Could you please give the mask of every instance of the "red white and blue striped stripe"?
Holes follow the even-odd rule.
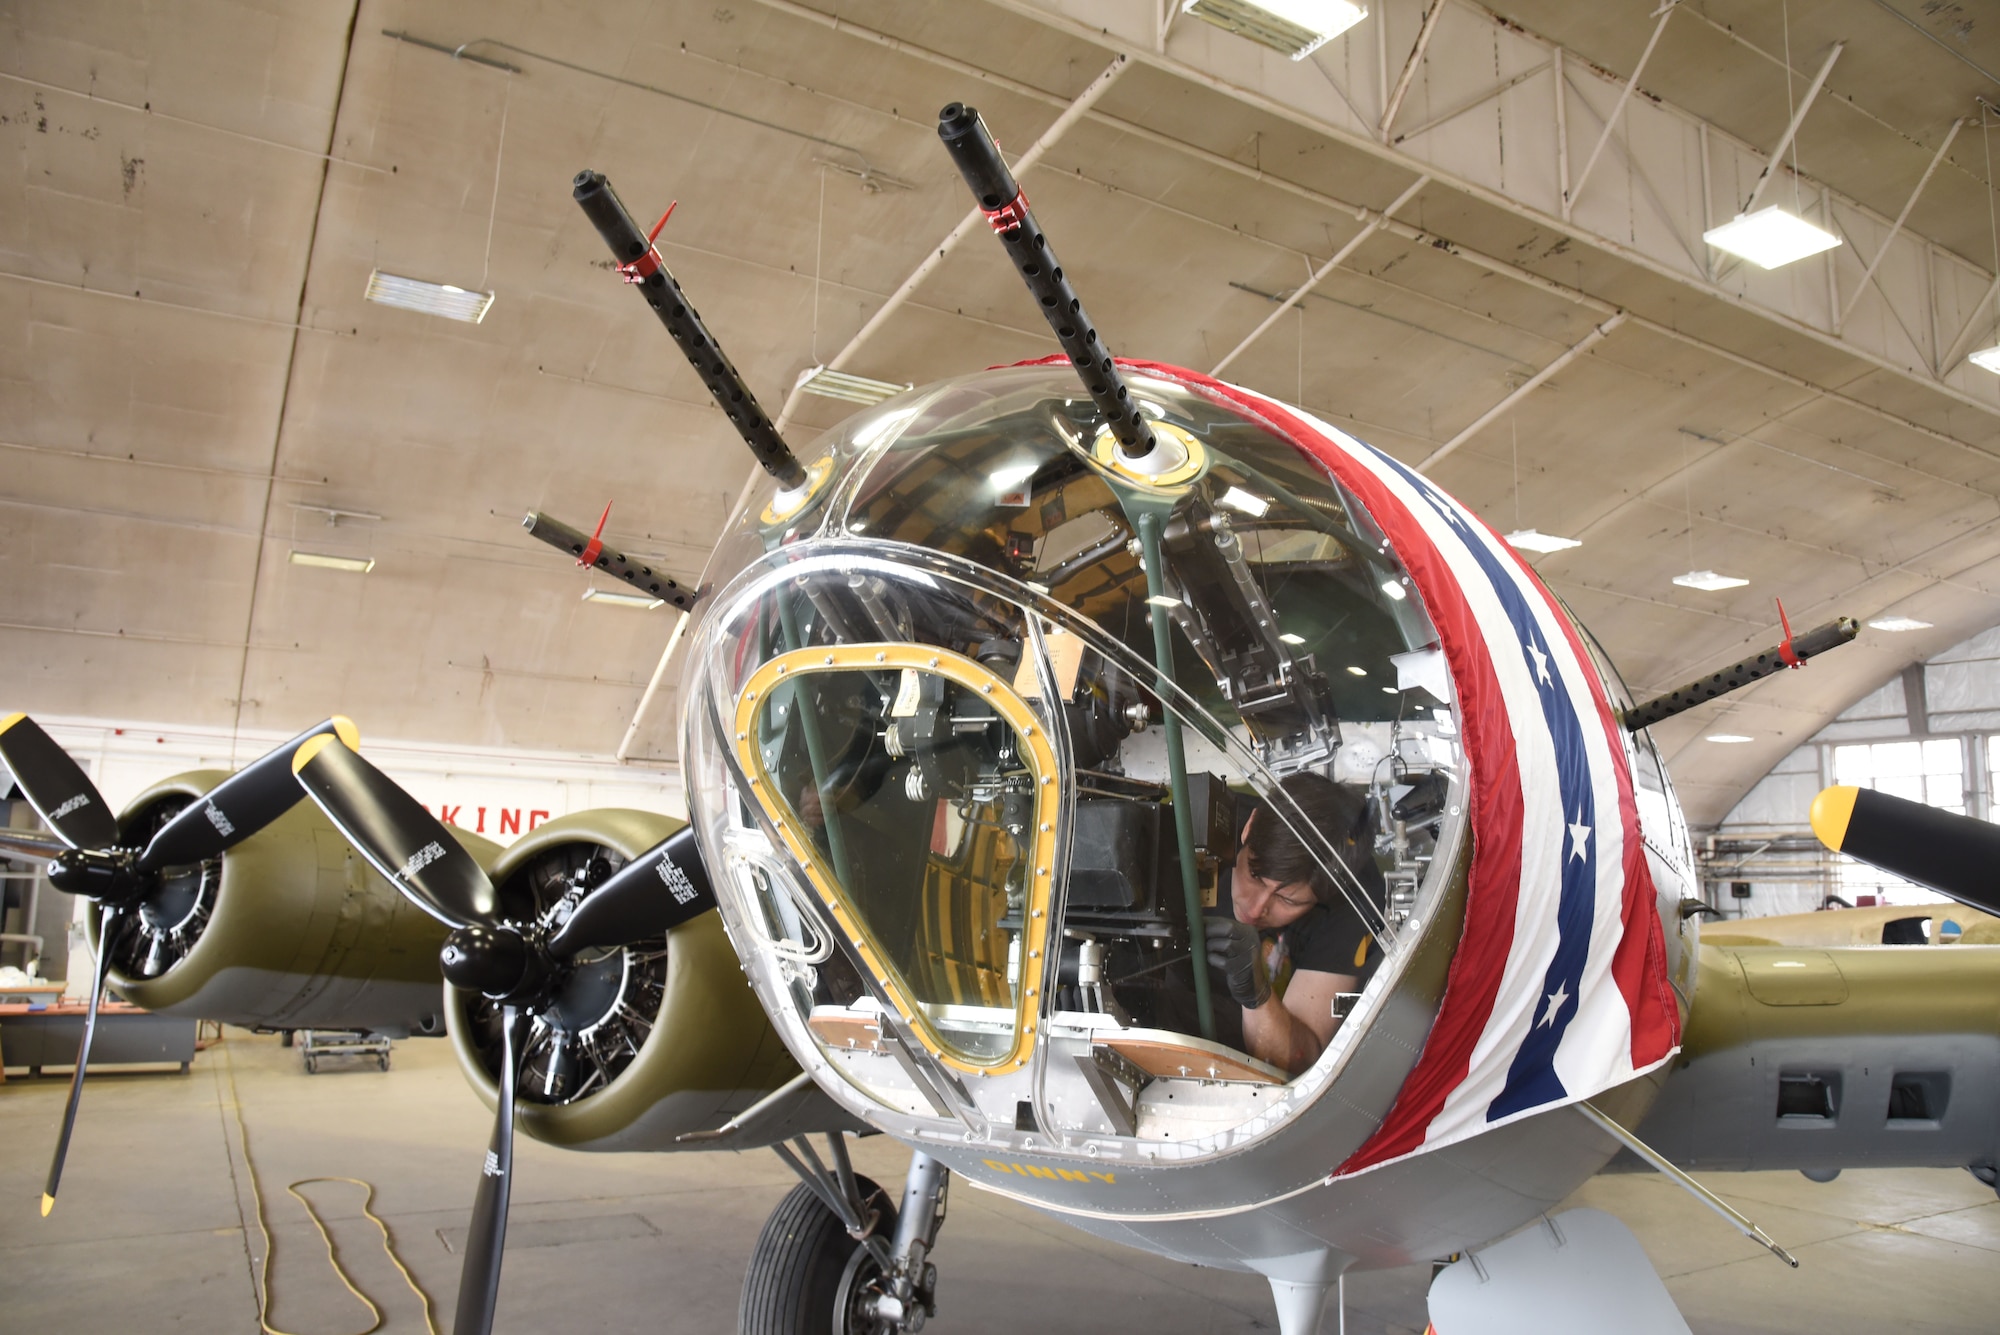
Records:
[[[1261,422],[1317,461],[1361,500],[1389,540],[1434,623],[1452,675],[1467,763],[1473,853],[1463,932],[1426,1047],[1378,1131],[1336,1171],[1343,1176],[1464,1139],[1503,1122],[1590,1097],[1665,1062],[1679,1046],[1679,1013],[1667,978],[1663,935],[1634,800],[1628,741],[1573,623],[1534,574],[1491,528],[1412,469],[1327,424],[1261,395],[1177,368],[1132,362],[1133,370],[1181,383]]]

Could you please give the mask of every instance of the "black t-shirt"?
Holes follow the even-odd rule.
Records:
[[[1294,974],[1300,970],[1364,978],[1381,957],[1381,951],[1357,912],[1342,899],[1337,905],[1317,904],[1298,920],[1275,932],[1260,932],[1268,974],[1275,992],[1282,998]],[[1240,1050],[1244,1047],[1243,1008],[1232,999],[1224,972],[1211,966],[1208,970],[1217,1041]],[[1226,919],[1232,916],[1229,886],[1231,867],[1222,868],[1216,907],[1206,911],[1206,916]]]
[[[1275,932],[1261,932],[1267,968],[1275,992],[1282,997],[1294,973],[1301,970],[1365,978],[1383,955],[1361,916],[1343,894],[1336,894],[1332,903],[1318,903],[1298,920]],[[1208,971],[1217,1042],[1243,1050],[1243,1008],[1231,998],[1224,972],[1211,966]],[[1233,861],[1220,867],[1215,907],[1205,911],[1207,917],[1230,918],[1233,914],[1231,890],[1234,866]],[[1382,875],[1370,858],[1364,856],[1362,866],[1350,868],[1361,883],[1360,892],[1379,908],[1382,897]],[[1235,820],[1239,832],[1252,813],[1263,809],[1263,802],[1239,795]],[[1199,1032],[1191,1024],[1187,1032]]]

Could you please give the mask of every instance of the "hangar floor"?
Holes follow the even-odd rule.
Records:
[[[406,1260],[448,1327],[467,1209],[490,1123],[439,1041],[399,1043],[392,1072],[335,1063],[312,1078],[276,1039],[230,1031],[229,1041],[200,1055],[190,1075],[93,1075],[56,1214],[44,1222],[35,1212],[67,1082],[9,1079],[0,1098],[0,1330],[109,1335],[180,1330],[256,1332],[255,1213],[234,1115],[239,1106],[275,1240],[273,1326],[311,1334],[362,1329],[367,1317],[335,1279],[312,1227],[284,1184],[319,1175],[367,1178]],[[1794,1174],[1718,1175],[1707,1180],[1802,1258],[1791,1273],[1656,1175],[1599,1177],[1572,1199],[1615,1212],[1636,1230],[1695,1332],[1990,1332],[2000,1307],[2000,1200],[1962,1171],[1873,1171],[1817,1186]],[[733,1331],[743,1264],[765,1215],[793,1179],[772,1155],[585,1156],[521,1141],[498,1331]],[[1002,1199],[957,1185],[937,1256],[943,1276],[937,1332],[1142,1330],[1151,1335],[1270,1330],[1276,1325],[1260,1278],[1163,1262],[1077,1234]],[[358,1282],[384,1305],[387,1333],[422,1331],[422,1310],[384,1258],[353,1187],[322,1183],[302,1189],[320,1205]],[[1348,1284],[1348,1332],[1421,1332],[1427,1266],[1357,1276]],[[906,1154],[878,1137],[858,1147],[856,1162],[883,1182],[899,1181]]]

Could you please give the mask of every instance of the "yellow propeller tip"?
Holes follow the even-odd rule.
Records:
[[[41,1199],[41,1215],[45,1218],[49,1216],[55,1203],[55,1197],[45,1192]]]
[[[338,740],[335,735],[322,733],[310,738],[298,748],[294,755],[292,763],[292,771],[296,775],[327,746],[337,744]]]
[[[1824,789],[1816,795],[1810,807],[1809,818],[1814,833],[1826,847],[1835,851],[1841,850],[1852,816],[1860,789],[1854,786],[1836,785]]]
[[[4,733],[26,717],[25,713],[15,712],[0,718],[0,733]]]
[[[351,719],[346,716],[336,714],[330,718],[336,735],[349,749],[358,751],[359,739],[358,728]]]

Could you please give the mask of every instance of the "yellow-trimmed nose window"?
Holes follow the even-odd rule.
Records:
[[[760,666],[738,695],[734,740],[752,790],[903,1025],[940,1060],[961,1070],[1007,1069],[1024,1064],[1033,1048],[1037,1005],[1045,963],[1058,776],[1054,753],[1032,708],[995,671],[955,653],[911,644],[868,644],[788,652]]]

